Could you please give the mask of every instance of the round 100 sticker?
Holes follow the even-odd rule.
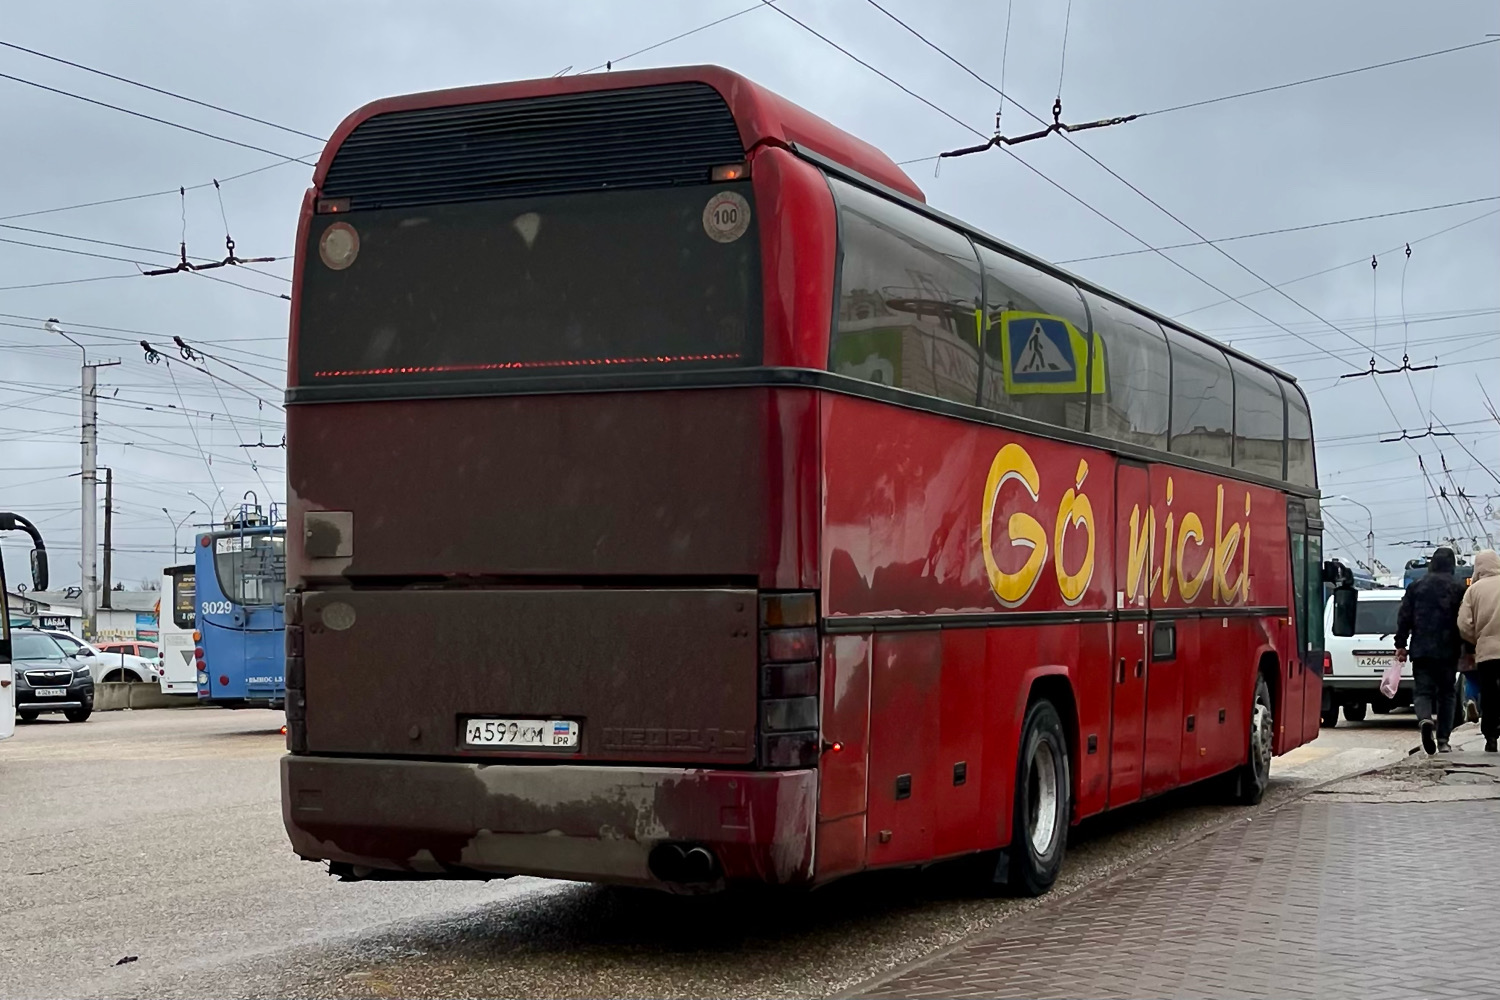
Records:
[[[708,236],[717,242],[728,243],[738,240],[747,231],[751,217],[751,211],[747,200],[735,191],[722,191],[712,197],[705,207],[703,214],[703,226]]]

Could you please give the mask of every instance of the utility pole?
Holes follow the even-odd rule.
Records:
[[[112,468],[106,468],[104,524],[103,571],[103,584],[100,602],[100,608],[107,610],[111,610],[112,562]]]
[[[59,334],[82,351],[81,381],[82,397],[81,480],[81,522],[82,573],[81,588],[84,640],[94,639],[98,603],[97,556],[97,450],[96,377],[98,367],[118,365],[118,360],[90,363],[84,346],[63,330],[53,317],[44,323],[44,330]]]

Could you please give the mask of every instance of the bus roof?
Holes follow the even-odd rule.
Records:
[[[718,91],[728,105],[746,151],[765,141],[786,147],[800,146],[846,166],[908,198],[925,203],[924,193],[885,153],[810,112],[730,70],[715,66],[688,66],[546,78],[425,92],[376,100],[351,113],[335,130],[318,161],[313,183],[320,189],[331,163],[341,144],[358,125],[379,114],[535,97],[592,92],[679,83],[704,83]]]
[[[762,142],[782,146],[847,178],[870,185],[946,225],[958,228],[1074,285],[1132,309],[1293,385],[1297,383],[1293,375],[1183,324],[928,205],[923,192],[886,153],[735,72],[711,64],[547,78],[448,89],[384,98],[368,103],[345,118],[335,130],[318,161],[312,182],[320,190],[343,141],[362,123],[383,114],[529,98],[687,83],[708,84],[724,98],[747,152]]]

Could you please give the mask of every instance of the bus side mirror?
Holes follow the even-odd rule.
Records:
[[[1331,628],[1334,635],[1340,637],[1352,637],[1355,633],[1355,628],[1358,591],[1351,587],[1341,587],[1333,591],[1333,614]]]
[[[41,548],[34,548],[31,552],[31,570],[34,589],[43,591],[47,589],[49,581],[48,563],[46,550]]]

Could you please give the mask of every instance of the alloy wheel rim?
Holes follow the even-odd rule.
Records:
[[[1028,770],[1029,800],[1029,839],[1034,852],[1040,856],[1048,854],[1053,846],[1058,826],[1059,790],[1057,756],[1050,742],[1043,740],[1036,745]]]

